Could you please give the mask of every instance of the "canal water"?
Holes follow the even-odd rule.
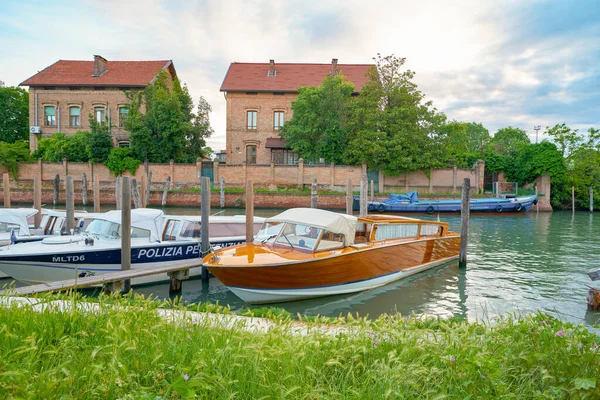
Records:
[[[591,282],[586,271],[600,266],[600,215],[591,215],[587,212],[533,213],[471,215],[467,269],[459,269],[456,264],[437,268],[379,288],[360,293],[279,304],[275,305],[295,314],[336,316],[351,313],[374,318],[387,313],[413,314],[485,320],[492,319],[499,314],[543,311],[561,319],[590,326],[600,323],[600,313],[587,310],[586,296],[589,285],[600,289],[600,282]],[[198,279],[183,282],[182,300],[187,303],[217,302],[237,310],[248,306],[212,276],[208,284]],[[169,298],[168,283],[135,288],[136,292],[159,298]],[[440,219],[449,223],[451,230],[460,231],[460,215],[442,215]],[[199,208],[165,208],[167,214],[200,214]],[[256,209],[254,215],[269,217],[283,210],[275,209]],[[244,209],[226,209],[225,215],[243,214]],[[438,216],[418,215],[418,218],[434,219]]]

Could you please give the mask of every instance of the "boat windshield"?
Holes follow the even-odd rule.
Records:
[[[294,248],[314,251],[314,250],[323,231],[323,229],[308,225],[286,222],[266,222],[255,238],[255,243],[262,243],[269,242]]]
[[[20,229],[20,226],[16,224],[8,222],[4,222],[0,221],[0,233],[4,233],[11,232],[11,230],[14,230],[16,234],[18,234]]]
[[[119,224],[104,220],[96,219],[91,221],[85,230],[86,233],[90,235],[95,235],[102,238],[111,239],[115,239],[120,237],[121,228],[120,230],[120,224]]]

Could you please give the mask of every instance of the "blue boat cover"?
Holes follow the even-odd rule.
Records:
[[[411,203],[418,202],[418,196],[417,191],[412,191],[405,194],[390,194],[389,198],[385,201],[383,202],[386,203],[397,203],[409,201]]]

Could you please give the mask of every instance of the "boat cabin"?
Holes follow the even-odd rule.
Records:
[[[159,233],[162,228],[164,215],[162,211],[151,209],[135,209],[131,211],[131,239],[146,239],[149,241],[159,241],[160,237]],[[119,239],[122,233],[121,222],[121,210],[114,210],[96,216],[85,228],[85,234],[104,239]]]
[[[182,240],[190,239],[199,240],[201,237],[201,216],[167,216],[164,225],[161,236],[163,241]],[[234,240],[240,237],[245,237],[246,231],[246,217],[242,215],[234,216],[213,216],[209,217],[209,236],[213,238],[217,237],[223,240]],[[255,234],[260,230],[265,218],[254,217],[254,232]]]
[[[391,240],[416,240],[428,237],[442,237],[448,230],[447,223],[432,221],[426,221],[403,217],[376,215],[357,218],[353,216],[323,210],[298,208],[288,210],[274,217],[267,219],[255,238],[254,244],[263,244],[286,247],[296,250],[311,252],[327,251],[349,247],[360,248]]]

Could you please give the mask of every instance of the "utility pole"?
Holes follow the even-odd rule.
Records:
[[[534,125],[534,129],[536,132],[536,145],[538,142],[538,132],[541,128],[541,126],[539,125]]]

